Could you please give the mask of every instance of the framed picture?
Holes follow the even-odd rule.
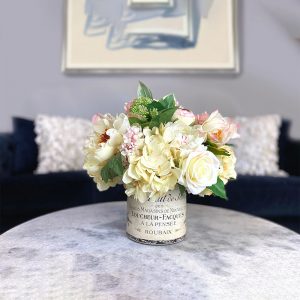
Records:
[[[239,69],[237,10],[237,0],[83,0],[66,0],[66,29],[63,62],[63,70],[68,73],[86,73],[141,72],[186,73],[209,72],[237,73]]]

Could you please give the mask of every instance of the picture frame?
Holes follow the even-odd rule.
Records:
[[[201,11],[202,31],[197,33],[191,19],[194,9],[192,5],[196,1],[204,3],[199,0],[186,0],[187,7],[181,6],[182,10],[179,19],[168,17],[157,18],[155,23],[148,22],[151,16],[143,22],[139,20],[122,24],[114,23],[116,27],[126,28],[119,39],[111,38],[108,45],[108,37],[114,36],[109,30],[114,27],[110,24],[103,24],[105,18],[100,19],[97,15],[97,9],[103,13],[103,6],[96,7],[102,0],[65,0],[65,37],[63,53],[62,71],[67,74],[150,73],[177,74],[208,74],[237,74],[240,70],[239,44],[238,37],[238,0],[203,0],[212,2],[211,17],[209,9]],[[138,13],[150,13],[173,12],[171,8],[176,0],[154,0],[128,0],[127,4],[138,17]],[[222,14],[225,6],[227,15],[222,18],[227,20],[226,32],[218,33],[213,37],[211,49],[207,46],[210,42],[209,32],[213,33],[219,29],[225,32],[223,24],[216,24],[217,16]],[[93,1],[96,11],[95,15],[88,15],[89,1]],[[87,25],[87,19],[103,22],[102,26]],[[214,53],[216,60],[212,57],[206,60],[205,53]],[[164,25],[158,28],[150,24]],[[160,43],[152,43],[158,39]],[[146,46],[150,45],[150,49],[144,46],[145,41]],[[191,60],[185,64],[186,58]],[[149,23],[148,26],[140,26]],[[161,45],[166,48],[160,49]],[[165,23],[166,19],[170,24]],[[225,53],[216,53],[220,51]],[[224,57],[224,61],[220,60]]]

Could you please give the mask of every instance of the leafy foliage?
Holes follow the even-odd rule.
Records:
[[[110,180],[123,175],[124,171],[124,167],[123,165],[121,153],[118,153],[112,157],[102,169],[101,172],[101,176],[104,182],[106,183]]]
[[[170,94],[164,97],[160,100],[159,101],[160,104],[165,108],[174,108],[176,105],[176,99],[174,94]]]
[[[152,93],[151,91],[143,82],[139,81],[139,84],[137,93],[137,97],[140,98],[144,97],[147,98],[153,99]]]
[[[151,129],[154,127],[159,127],[161,123],[162,124],[165,124],[171,121],[172,117],[177,109],[178,108],[169,108],[171,109],[166,109],[158,113],[158,115],[150,120],[151,121],[142,124],[142,127],[147,127],[147,126]]]
[[[139,98],[135,100],[131,107],[130,112],[135,116],[129,117],[129,121],[131,125],[135,124],[139,124],[143,128],[148,127],[152,129],[154,127],[158,127],[162,124],[169,122],[172,118],[176,110],[177,110],[175,96],[172,94],[170,94],[157,101],[158,100],[153,99],[152,92],[144,83],[140,82],[138,89],[138,96]]]
[[[208,140],[206,142],[207,148],[209,151],[216,155],[223,156],[230,156],[230,153],[226,150],[221,148],[217,145],[213,143]]]
[[[184,194],[186,190],[186,188],[182,185],[178,184],[178,186],[180,193],[181,196],[184,195]]]
[[[215,196],[222,198],[226,200],[228,200],[227,194],[226,193],[225,186],[223,182],[219,177],[218,180],[216,184],[210,187],[209,186],[209,190],[211,190]]]
[[[142,125],[144,122],[144,121],[138,118],[134,117],[130,117],[129,120],[130,125],[137,124],[138,124]]]
[[[207,146],[208,151],[209,151],[216,155],[221,156],[230,156],[230,153],[224,149],[215,147],[210,145]]]

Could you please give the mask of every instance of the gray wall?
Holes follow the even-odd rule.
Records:
[[[60,73],[60,69],[63,35],[63,0],[0,0],[0,131],[11,130],[11,116],[16,115],[34,118],[39,113],[89,117],[96,111],[116,113],[122,109],[124,101],[135,95],[137,82],[140,79],[146,82],[158,96],[174,91],[183,105],[199,112],[205,110],[209,111],[218,108],[226,115],[252,115],[270,113],[278,113],[293,120],[292,136],[300,138],[300,42],[293,38],[283,25],[284,23],[276,17],[267,6],[274,0],[240,0],[240,30],[243,73],[237,76],[211,76],[166,75],[94,76],[66,76]],[[280,0],[293,9],[299,9],[299,0]]]

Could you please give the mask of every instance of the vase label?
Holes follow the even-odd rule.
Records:
[[[148,201],[144,203],[141,203],[130,196],[127,201],[128,214],[127,223],[127,233],[136,238],[151,241],[171,241],[183,237],[186,232],[186,195],[181,195],[178,189],[172,191],[160,198],[155,202]]]

